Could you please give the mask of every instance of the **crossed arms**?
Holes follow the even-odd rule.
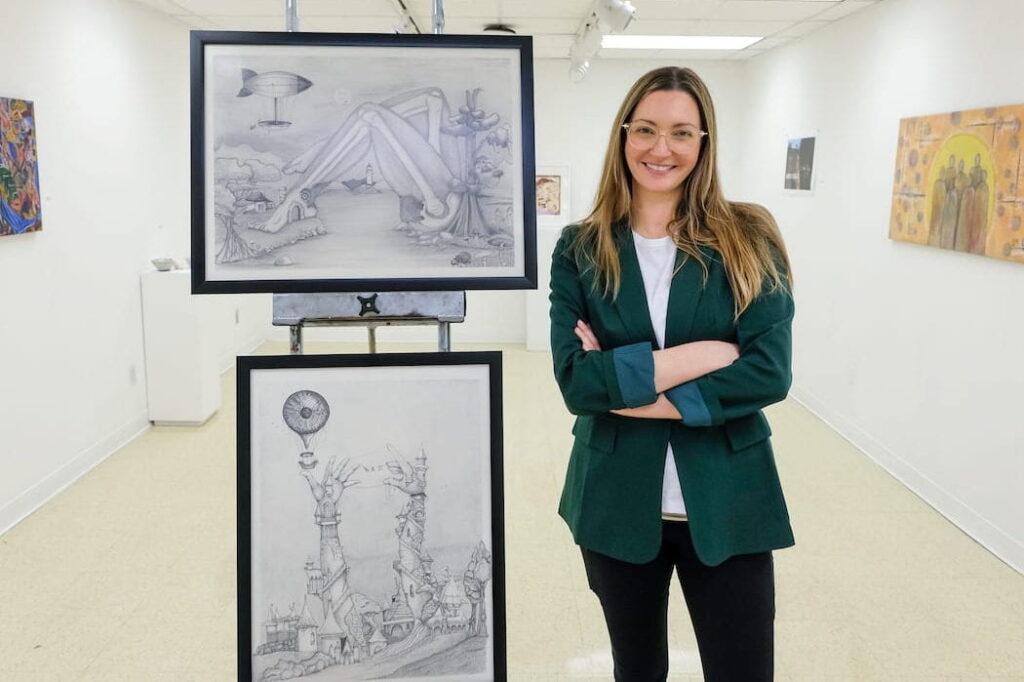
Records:
[[[791,322],[794,310],[792,298],[787,290],[764,291],[736,321],[736,344],[717,341],[697,341],[656,351],[648,341],[604,350],[587,321],[589,317],[584,283],[568,243],[572,236],[562,235],[552,259],[551,288],[551,336],[555,375],[569,411],[580,416],[613,413],[634,418],[681,419],[690,426],[718,425],[749,414],[785,398],[791,383]]]

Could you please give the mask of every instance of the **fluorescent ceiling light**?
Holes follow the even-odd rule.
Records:
[[[601,48],[622,49],[674,50],[741,50],[759,41],[764,37],[758,36],[714,36],[632,35],[604,35],[602,41]]]

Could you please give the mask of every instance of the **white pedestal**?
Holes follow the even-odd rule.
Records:
[[[215,296],[192,296],[190,292],[190,270],[176,270],[166,272],[150,271],[141,275],[142,300],[149,414],[149,420],[159,424],[201,424],[217,411],[221,404],[216,327],[217,301]]]

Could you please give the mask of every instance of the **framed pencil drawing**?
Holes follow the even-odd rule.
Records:
[[[396,291],[535,288],[536,278],[532,71],[531,37],[218,32],[194,31],[191,37],[192,213],[193,293]]]
[[[501,356],[498,352],[456,353],[239,357],[238,384],[238,680],[261,682],[298,678],[329,682],[363,680],[506,680],[502,489]]]

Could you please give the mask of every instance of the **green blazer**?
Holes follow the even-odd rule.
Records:
[[[622,271],[621,289],[615,301],[602,295],[591,267],[575,258],[569,245],[579,229],[573,224],[565,229],[553,253],[550,283],[551,342],[555,376],[569,411],[577,416],[573,432],[575,438],[559,508],[578,545],[627,562],[644,563],[656,557],[661,543],[661,501],[666,445],[671,442],[696,553],[703,563],[714,566],[733,555],[760,552],[792,545],[794,541],[769,439],[771,432],[761,408],[784,399],[791,384],[791,322],[795,308],[789,291],[764,292],[734,321],[734,299],[717,251],[703,251],[709,271],[706,285],[701,265],[680,251],[670,289],[665,339],[667,347],[697,340],[721,340],[739,344],[740,356],[733,364],[665,392],[683,417],[681,421],[632,418],[611,414],[610,410],[649,404],[655,400],[652,351],[657,347],[631,231],[627,225],[617,226],[615,235]],[[589,323],[603,350],[585,352],[573,331],[578,318]]]

